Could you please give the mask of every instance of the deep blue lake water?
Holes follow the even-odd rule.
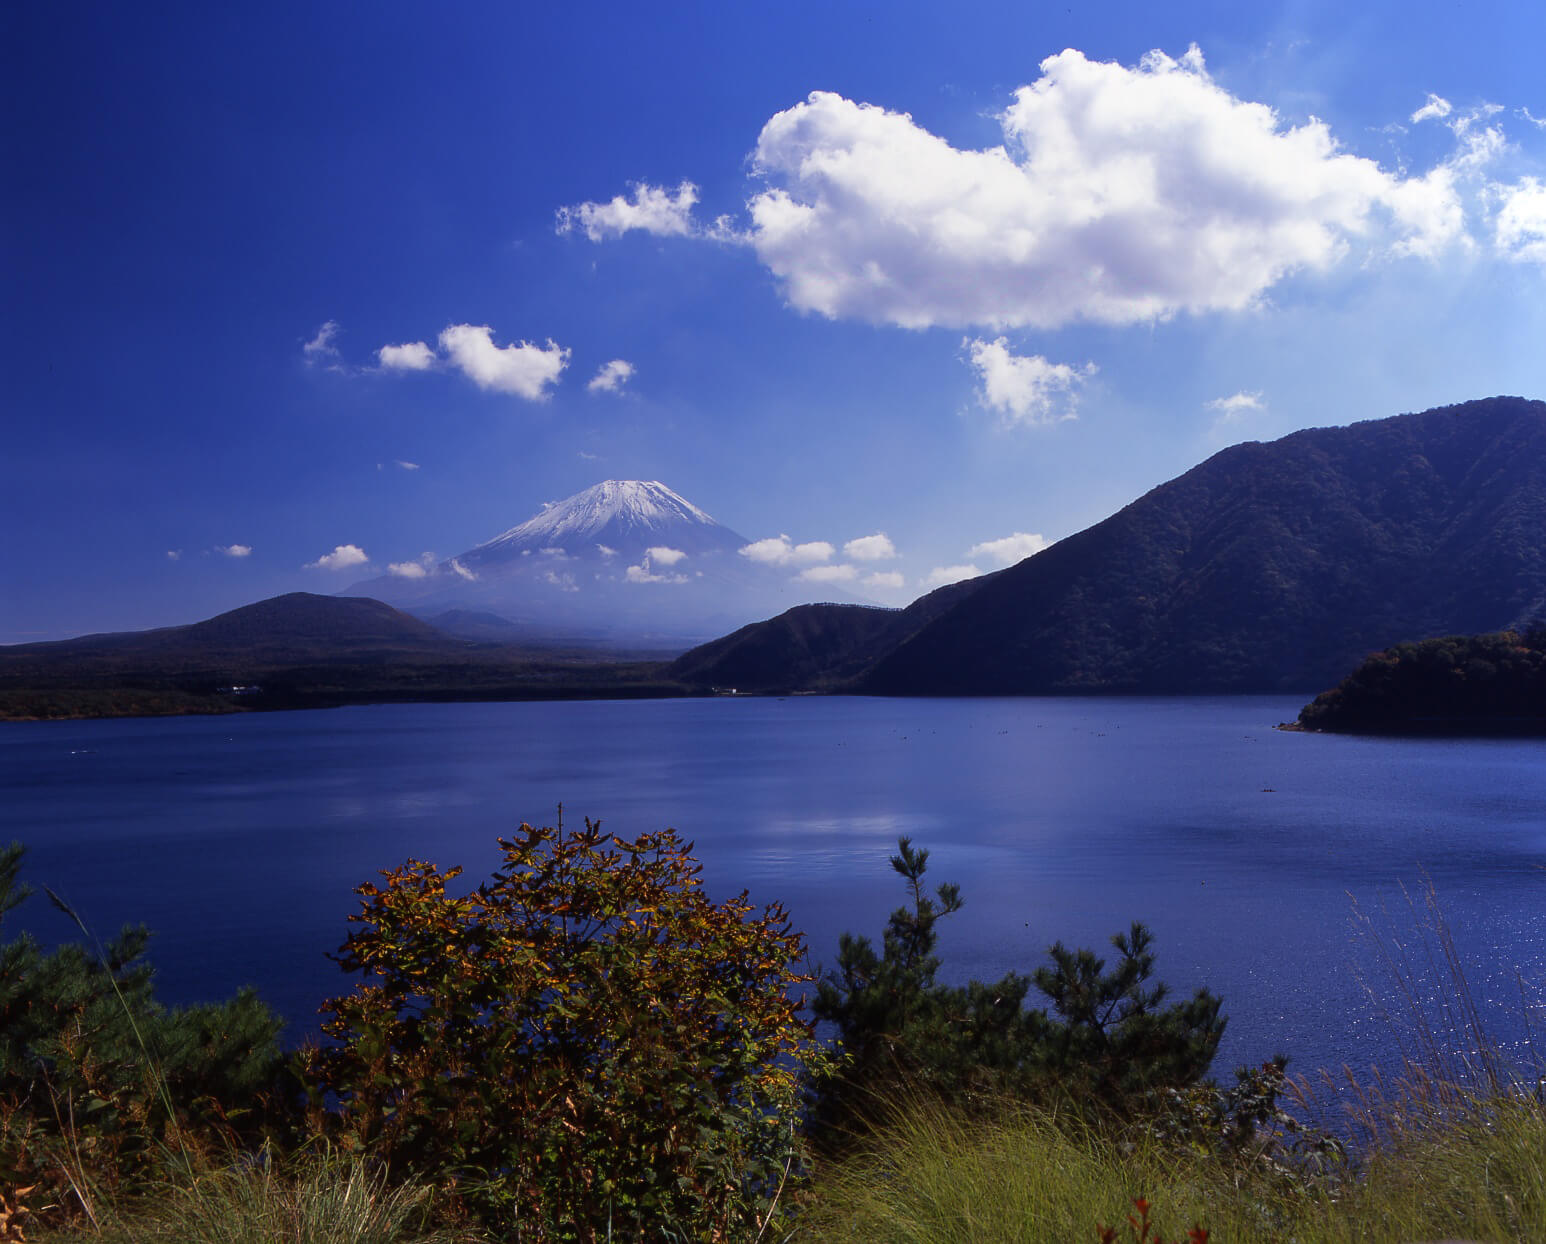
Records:
[[[1374,958],[1351,918],[1351,898],[1397,934],[1411,933],[1399,890],[1431,876],[1482,1005],[1506,1041],[1524,1034],[1523,1002],[1546,977],[1546,744],[1529,741],[1406,741],[1286,734],[1271,727],[1296,715],[1303,698],[905,700],[820,698],[383,706],[251,716],[3,725],[0,729],[1,836],[29,844],[27,878],[54,886],[103,936],[129,920],[150,924],[162,996],[173,1003],[215,998],[249,981],[304,1034],[320,1000],[348,983],[324,955],[342,942],[356,884],[412,855],[484,875],[496,865],[495,837],[525,820],[551,824],[560,800],[573,823],[588,815],[625,836],[670,824],[695,842],[712,893],[783,900],[817,960],[831,960],[841,930],[877,934],[903,892],[886,859],[903,833],[931,850],[930,879],[960,882],[967,907],[941,927],[946,975],[961,978],[1035,968],[1051,941],[1100,946],[1135,918],[1156,931],[1159,974],[1181,993],[1204,984],[1223,996],[1231,1024],[1216,1071],[1286,1050],[1299,1070],[1390,1060],[1391,1036],[1360,982]],[[39,896],[5,920],[51,941],[74,930]]]

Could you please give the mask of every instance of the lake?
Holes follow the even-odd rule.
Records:
[[[1352,914],[1352,899],[1385,930],[1411,934],[1400,891],[1432,879],[1481,1004],[1507,1043],[1526,1034],[1522,1003],[1546,977],[1546,750],[1534,741],[1385,740],[1281,733],[1272,726],[1296,715],[1304,697],[939,699],[809,698],[372,706],[306,713],[4,725],[0,729],[3,835],[29,844],[26,877],[61,892],[100,936],[128,921],[150,924],[162,997],[174,1003],[218,997],[247,981],[291,1020],[292,1039],[312,1029],[318,1001],[349,983],[324,955],[342,942],[356,884],[412,855],[486,876],[498,862],[494,839],[520,823],[592,817],[623,836],[671,825],[695,843],[711,893],[783,900],[817,960],[831,961],[842,930],[878,935],[903,888],[886,861],[901,834],[930,849],[930,880],[960,882],[966,908],[941,926],[945,976],[958,979],[1034,969],[1053,940],[1098,947],[1137,918],[1156,931],[1159,974],[1179,994],[1204,984],[1223,997],[1231,1022],[1216,1072],[1284,1050],[1299,1071],[1390,1060],[1392,1037],[1359,977],[1394,996]],[[5,920],[54,941],[74,929],[39,896]]]

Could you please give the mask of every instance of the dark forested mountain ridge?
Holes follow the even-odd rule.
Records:
[[[1473,636],[1453,636],[1400,644],[1369,656],[1350,675],[1302,709],[1293,729],[1378,734],[1531,734],[1546,734],[1546,629],[1536,628],[1522,635],[1515,631]]]
[[[1307,690],[1333,683],[1368,653],[1415,635],[1494,631],[1528,623],[1546,611],[1546,403],[1501,396],[1394,418],[1296,433],[1274,442],[1237,445],[1154,490],[1110,518],[996,575],[875,661],[853,684],[857,690],[888,694],[985,694],[1068,692],[1186,693]]]
[[[955,603],[981,586],[985,578],[943,586],[900,610],[850,604],[826,603],[799,605],[763,622],[754,623],[689,651],[669,666],[670,676],[698,689],[718,688],[760,693],[798,691],[837,691],[875,662],[877,654],[890,651]]]
[[[377,600],[292,593],[245,606],[197,623],[148,631],[85,636],[67,641],[0,647],[0,719],[134,715],[312,707],[397,700],[554,699],[680,694],[682,687],[661,678],[661,664],[625,660],[626,654],[474,641],[450,635]]]
[[[295,592],[243,606],[197,623],[143,631],[89,635],[67,640],[7,647],[0,651],[0,673],[68,668],[78,671],[121,666],[194,669],[234,667],[249,670],[277,662],[362,659],[387,655],[440,653],[469,646],[420,620],[380,602]]]

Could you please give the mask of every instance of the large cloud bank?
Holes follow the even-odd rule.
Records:
[[[999,119],[1004,142],[983,150],[962,149],[916,124],[911,116],[819,91],[766,122],[751,157],[761,187],[748,199],[749,227],[736,233],[723,219],[707,230],[691,222],[696,187],[632,187],[632,197],[562,209],[560,230],[580,229],[594,241],[636,229],[663,235],[698,235],[747,243],[778,279],[791,305],[823,315],[897,325],[1051,329],[1079,321],[1121,325],[1250,306],[1285,275],[1328,269],[1357,244],[1374,253],[1433,255],[1465,232],[1453,163],[1411,178],[1344,151],[1320,119],[1290,126],[1269,106],[1236,98],[1212,79],[1195,46],[1178,59],[1152,51],[1135,67],[1096,62],[1070,48],[1041,62],[1039,79],[1018,89]],[[1521,252],[1533,243],[1533,203],[1524,202],[1508,240]]]
[[[1135,68],[1091,61],[1074,49],[1045,59],[1039,81],[1021,88],[1000,118],[1005,143],[987,150],[961,150],[918,126],[909,116],[822,92],[770,119],[758,139],[753,166],[772,186],[752,198],[750,241],[797,307],[823,314],[920,328],[937,324],[1052,328],[1077,320],[1121,324],[1162,319],[1175,313],[1241,309],[1291,271],[1326,269],[1357,239],[1382,235],[1392,249],[1430,254],[1462,231],[1462,212],[1446,169],[1417,180],[1387,173],[1372,161],[1342,152],[1322,121],[1287,128],[1270,107],[1236,99],[1212,80],[1196,48],[1177,60],[1154,51]]]

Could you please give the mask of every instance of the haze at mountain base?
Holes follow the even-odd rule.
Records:
[[[458,610],[497,615],[522,634],[678,651],[809,600],[809,592],[788,574],[741,555],[749,541],[658,481],[607,481],[551,505],[520,524],[456,556],[418,567],[411,575],[390,574],[352,585],[345,594],[378,598],[427,619]]]

